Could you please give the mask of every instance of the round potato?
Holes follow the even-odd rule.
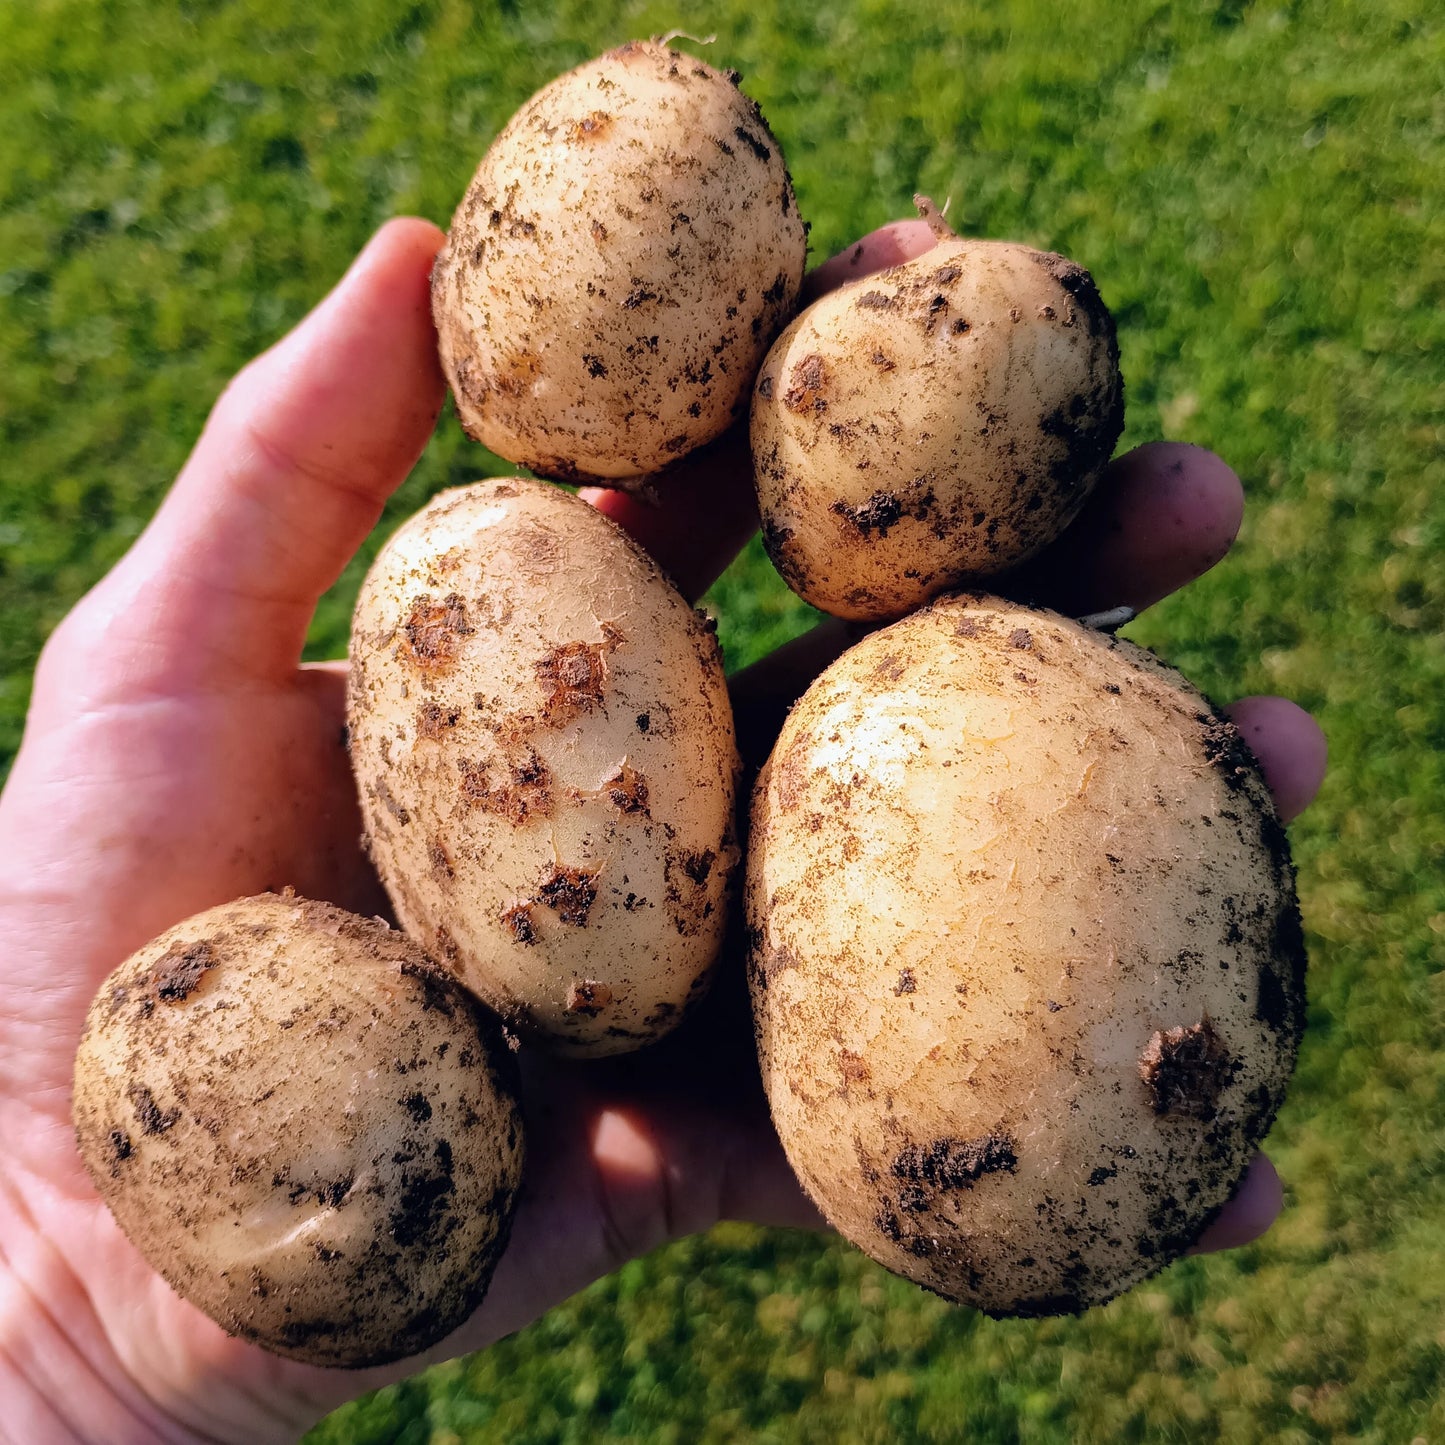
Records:
[[[948,238],[921,257],[831,291],[795,319],[770,350],[756,382],[751,415],[752,448],[765,545],[780,574],[803,599],[836,616],[858,619],[893,619],[969,579],[989,577],[1021,563],[1051,541],[1074,518],[1112,452],[1123,426],[1122,392],[1114,325],[1087,270],[1060,256],[1013,244]]]
[[[403,925],[522,1033],[565,1052],[602,1054],[638,1047],[668,1031],[701,993],[723,937],[729,883],[738,858],[733,815],[738,764],[730,705],[712,622],[687,604],[645,553],[618,527],[580,499],[548,483],[507,478],[443,494],[401,528],[379,556],[361,590],[352,633],[350,740],[371,853]]]
[[[75,1066],[73,1113],[80,1150],[98,1190],[126,1235],[175,1290],[232,1333],[293,1359],[326,1366],[361,1367],[415,1355],[460,1325],[480,1303],[508,1237],[524,1157],[513,1062],[495,1021],[410,941],[381,923],[288,894],[249,898],[196,915],[138,951],[105,981],[91,1007]]]
[[[433,303],[443,364],[464,429],[495,452],[540,474],[565,480],[627,480],[655,472],[718,435],[745,410],[753,378],[772,338],[794,310],[804,268],[806,237],[780,147],[737,79],[660,42],[628,43],[552,82],[525,104],[491,145],[457,211],[434,272]]]
[[[754,793],[747,884],[751,984],[764,1080],[787,1155],[830,1222],[880,1263],[950,1298],[1007,1316],[1067,1313],[1108,1299],[1181,1254],[1231,1196],[1282,1099],[1304,1024],[1303,943],[1285,835],[1255,764],[1235,729],[1178,675],[1143,650],[1060,617],[990,598],[950,597],[865,639],[825,672],[791,713]]]

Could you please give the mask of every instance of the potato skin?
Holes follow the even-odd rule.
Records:
[[[1305,956],[1287,844],[1270,797],[1238,732],[1175,672],[1142,650],[1059,617],[988,597],[949,597],[867,638],[827,670],[792,711],[754,793],[746,891],[750,979],[764,1082],[788,1158],[830,1222],[877,1261],[947,1297],[1002,1315],[1064,1314],[1107,1300],[1179,1256],[1231,1196],[1284,1096],[1303,1027]]]
[[[412,943],[384,924],[288,894],[248,898],[195,915],[141,949],[105,980],[90,1009],[76,1061],[73,1113],[79,1147],[92,1178],[125,1234],[176,1291],[229,1331],[278,1354],[313,1364],[357,1368],[412,1356],[447,1335],[478,1307],[509,1236],[524,1154],[514,1064],[496,1022]]]
[[[433,304],[443,364],[465,431],[497,453],[539,474],[567,481],[608,480],[618,485],[659,470],[719,434],[746,409],[751,382],[772,338],[795,308],[805,260],[806,237],[782,153],[756,106],[737,86],[737,77],[656,42],[630,42],[556,79],[525,104],[490,147],[457,211],[433,275]]]
[[[1011,243],[950,239],[911,261],[841,287],[802,312],[772,346],[756,381],[751,414],[751,438],[764,539],[773,562],[794,591],[821,610],[853,619],[894,619],[968,580],[991,577],[1029,558],[1059,534],[1076,515],[1117,443],[1124,421],[1115,326],[1087,270],[1060,256]]]
[[[567,1054],[605,1054],[637,1048],[670,1030],[702,992],[723,938],[730,882],[738,859],[735,824],[738,760],[721,656],[710,620],[690,607],[646,554],[596,509],[552,484],[512,477],[443,494],[401,528],[379,556],[360,591],[352,635],[350,742],[370,851],[404,926],[524,1036]]]

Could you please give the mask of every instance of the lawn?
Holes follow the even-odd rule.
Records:
[[[828,5],[356,0],[334,11],[292,0],[29,0],[0,7],[0,766],[18,746],[31,668],[49,628],[135,537],[229,374],[305,313],[381,219],[402,211],[446,221],[482,149],[518,103],[555,73],[624,38],[677,28],[718,36],[709,57],[739,67],[787,151],[818,259],[907,207],[915,189],[949,197],[958,229],[1060,249],[1090,266],[1118,320],[1128,399],[1127,445],[1164,435],[1214,446],[1244,477],[1250,503],[1242,540],[1222,567],[1130,628],[1218,697],[1280,690],[1317,712],[1330,741],[1333,769],[1316,807],[1292,829],[1312,961],[1310,1023],[1296,1085],[1269,1143],[1289,1191],[1286,1215],[1264,1241],[1229,1256],[1183,1262],[1113,1305],[1077,1320],[993,1324],[890,1277],[841,1244],[731,1225],[630,1265],[511,1339],[340,1411],[309,1437],[318,1442],[811,1441],[1445,1440],[1445,414],[1444,25],[1425,0],[1215,2],[850,0]],[[809,622],[753,546],[711,594],[731,665],[745,663]],[[499,468],[447,418],[368,549],[433,491]],[[311,655],[340,655],[362,556],[318,612]]]

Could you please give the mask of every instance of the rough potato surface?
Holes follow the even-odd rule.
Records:
[[[1177,674],[1140,649],[1057,616],[990,598],[951,597],[867,638],[826,671],[792,712],[754,792],[747,884],[749,970],[764,1080],[780,1135],[796,1170],[833,1225],[878,1261],[941,1294],[1000,1315],[1069,1313],[1108,1299],[1180,1255],[1230,1197],[1281,1102],[1303,1028],[1305,960],[1288,847],[1270,797],[1238,732]]]
[[[509,1234],[523,1151],[513,1063],[496,1022],[413,944],[384,924],[293,896],[265,895],[209,910],[170,930],[131,957],[105,982],[91,1007],[77,1058],[73,1111],[79,1146],[92,1178],[123,1231],[176,1291],[232,1333],[291,1358],[328,1366],[363,1367],[417,1354],[461,1324],[480,1303]]]
[[[752,446],[765,544],[775,565],[794,591],[824,611],[854,619],[894,619],[967,580],[995,575],[1033,556],[1074,518],[1112,452],[1123,426],[1122,391],[1114,324],[1087,271],[1062,257],[1009,243],[952,239],[911,261],[832,291],[796,318],[771,348],[756,382],[751,417]]]
[[[735,77],[657,42],[633,42],[558,78],[526,103],[489,148],[454,218],[432,280],[442,362],[465,430],[493,451],[542,475],[565,480],[625,480],[653,473],[720,434],[746,407],[753,378],[771,340],[796,306],[807,242],[780,147]]]
[[[712,622],[689,605],[626,534],[582,500],[551,484],[513,478],[444,493],[398,531],[379,556],[360,593],[352,634],[350,741],[370,850],[404,927],[520,1031],[567,1053],[609,1053],[635,1048],[669,1031],[703,990],[724,934],[730,881],[738,858],[734,819],[738,763],[730,705]]]

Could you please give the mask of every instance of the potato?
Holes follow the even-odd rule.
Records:
[[[701,993],[723,937],[729,883],[738,857],[734,821],[737,757],[730,706],[712,622],[691,608],[627,534],[583,501],[551,484],[509,478],[443,494],[397,532],[374,564],[359,596],[352,636],[350,739],[370,851],[404,926],[523,1034],[565,1052],[600,1054],[635,1048],[667,1032]]]
[[[288,894],[249,898],[195,915],[135,953],[105,981],[91,1006],[75,1065],[73,1113],[80,1150],[96,1187],[130,1240],[176,1291],[227,1330],[281,1355],[319,1365],[361,1367],[414,1355],[448,1334],[477,1308],[508,1238],[524,1154],[513,1063],[496,1022],[413,944],[386,925]]]
[[[737,78],[657,41],[628,43],[552,82],[524,105],[490,147],[457,211],[434,273],[433,303],[443,365],[465,430],[497,453],[542,475],[567,480],[608,480],[620,485],[664,467],[716,436],[745,411],[752,381],[768,345],[796,306],[807,241],[782,153],[755,104],[738,89]]]
[[[819,677],[789,717],[754,793],[746,892],[751,984],[763,1074],[777,1128],[795,1169],[832,1224],[879,1262],[943,1295],[1005,1316],[1068,1313],[1108,1299],[1181,1254],[1231,1196],[1281,1102],[1303,1028],[1303,944],[1286,838],[1255,764],[1235,729],[1180,677],[1143,650],[1054,615],[988,597],[949,597],[865,639]]]
[[[764,540],[773,562],[794,592],[826,612],[853,619],[894,619],[967,580],[991,577],[1033,556],[1072,521],[1112,453],[1123,426],[1122,393],[1114,325],[1087,270],[1060,256],[1008,243],[950,237],[923,256],[831,291],[796,318],[771,348],[756,382],[751,415],[751,437]]]

